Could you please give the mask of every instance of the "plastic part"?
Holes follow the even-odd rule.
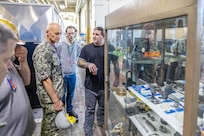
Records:
[[[60,129],[67,129],[72,126],[72,125],[67,117],[68,116],[69,116],[64,109],[62,111],[58,112],[57,117],[56,115],[55,122],[56,126]]]

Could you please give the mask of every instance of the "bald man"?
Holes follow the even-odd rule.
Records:
[[[63,104],[61,100],[63,93],[63,80],[62,71],[60,65],[60,61],[58,52],[55,46],[56,43],[60,40],[61,32],[61,26],[56,23],[52,23],[47,26],[46,32],[46,36],[45,40],[36,47],[33,53],[32,60],[33,58],[33,63],[35,70],[36,81],[37,87],[37,91],[39,100],[43,109],[43,118],[42,123],[41,136],[57,136],[58,134],[58,128],[57,128],[55,123],[55,119],[57,112],[58,111],[62,110],[62,108]]]

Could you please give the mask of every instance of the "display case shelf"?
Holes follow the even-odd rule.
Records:
[[[148,57],[136,58],[132,58],[126,57],[126,55],[123,57],[121,57],[125,60],[126,60],[131,63],[142,64],[161,64],[162,62],[162,58],[160,57]],[[169,53],[165,55],[164,61],[165,63],[169,63],[181,61],[185,61],[186,60],[186,56],[184,55],[175,55],[171,53]],[[116,56],[118,56],[114,54],[109,52],[108,54],[111,54]]]
[[[169,102],[163,102],[160,104],[155,104],[153,103],[148,99],[136,91],[135,90],[133,87],[128,87],[128,89],[138,97],[143,102],[148,106],[157,114],[167,122],[171,126],[178,132],[182,135],[183,133],[183,124],[182,120],[184,119],[179,119],[182,118],[183,111],[176,112],[174,109],[174,112],[170,113],[165,113],[165,109],[160,108],[164,105],[166,107],[171,106],[169,105],[174,105],[173,104],[172,100],[171,102],[167,101]],[[159,97],[162,95],[158,95],[155,97]],[[180,117],[179,118],[178,120],[176,117]],[[170,109],[169,112],[171,112]],[[168,105],[166,105],[167,103]]]
[[[149,111],[148,113],[143,113],[135,115],[129,117],[130,119],[132,124],[137,127],[138,132],[144,136],[158,135],[161,136],[173,136],[177,134],[179,132],[177,132],[166,122],[161,118],[153,111]],[[153,118],[155,119],[150,119]]]

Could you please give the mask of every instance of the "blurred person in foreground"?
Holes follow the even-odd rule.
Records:
[[[4,122],[5,124],[0,127],[0,136],[10,136],[14,135],[19,136],[31,136],[34,132],[36,124],[35,123],[29,99],[26,91],[25,86],[30,84],[30,71],[27,60],[27,49],[21,45],[16,45],[18,38],[16,34],[11,30],[5,26],[1,23],[0,24],[0,59],[1,63],[0,68],[1,77],[0,92],[0,123]],[[14,65],[13,61],[16,56],[19,62],[19,66]]]
[[[83,47],[80,55],[78,61],[78,66],[83,67],[81,68],[86,68],[85,87],[85,102],[86,108],[85,117],[84,128],[85,136],[93,136],[93,128],[95,112],[96,103],[98,104],[97,107],[97,112],[96,114],[98,126],[104,126],[104,29],[101,27],[95,27],[93,31],[93,43],[88,44]]]
[[[61,26],[57,23],[51,23],[47,26],[46,31],[46,36],[45,40],[38,45],[35,49],[32,56],[34,68],[35,68],[35,72],[37,88],[38,97],[40,102],[43,109],[43,114],[42,125],[41,136],[58,136],[59,134],[58,129],[55,123],[55,118],[58,112],[62,110],[63,104],[61,100],[64,91],[63,84],[63,79],[59,54],[55,45],[60,39],[61,33]]]
[[[63,102],[66,108],[66,112],[70,115],[68,116],[73,116],[77,118],[78,118],[78,115],[73,111],[73,107],[72,100],[73,100],[76,83],[76,73],[77,61],[81,51],[81,46],[75,39],[77,31],[77,29],[73,26],[68,26],[65,31],[66,33],[66,40],[59,43],[58,46],[59,53],[61,61],[61,65],[63,74],[64,84],[64,95],[62,99]]]

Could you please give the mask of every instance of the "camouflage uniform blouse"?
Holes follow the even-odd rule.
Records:
[[[62,72],[60,66],[60,61],[58,53],[53,46],[51,46],[48,42],[44,41],[36,47],[33,53],[32,60],[33,58],[33,64],[35,69],[35,73],[37,89],[38,96],[41,103],[41,104],[48,103],[52,103],[52,101],[51,99],[45,90],[45,89],[42,83],[42,80],[49,78],[52,80],[53,86],[55,90],[58,97],[59,98],[61,98],[63,94],[63,81]]]

